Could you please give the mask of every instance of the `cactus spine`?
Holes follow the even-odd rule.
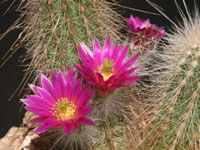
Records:
[[[170,54],[165,58],[171,63],[170,67],[172,71],[170,76],[168,77],[171,81],[167,90],[164,97],[160,103],[160,109],[157,117],[152,123],[151,128],[147,135],[144,139],[142,146],[141,144],[142,149],[155,150],[187,150],[196,150],[200,148],[199,142],[200,138],[200,126],[199,118],[200,120],[199,109],[200,103],[199,99],[200,89],[200,79],[199,75],[200,69],[200,26],[199,15],[196,8],[194,16],[189,15],[188,18],[183,17],[183,22],[180,26],[176,26],[174,30],[166,37],[167,43],[164,47],[164,50]]]

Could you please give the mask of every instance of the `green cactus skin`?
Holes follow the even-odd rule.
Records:
[[[109,36],[116,42],[121,42],[122,35],[120,32],[120,26],[122,22],[121,16],[113,10],[112,3],[102,0],[41,0],[31,0],[18,9],[22,11],[22,15],[9,30],[12,30],[18,28],[22,28],[22,32],[11,49],[15,49],[15,52],[19,47],[24,46],[26,50],[26,54],[23,58],[22,63],[29,59],[30,63],[27,66],[26,73],[22,82],[19,88],[23,88],[24,85],[28,82],[34,83],[38,81],[39,72],[43,72],[49,74],[50,69],[53,68],[57,69],[60,68],[63,70],[67,67],[72,67],[74,63],[78,63],[79,61],[77,53],[77,47],[82,40],[86,45],[91,45],[95,37],[102,41]]]

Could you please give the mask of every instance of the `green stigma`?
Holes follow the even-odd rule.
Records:
[[[147,28],[151,27],[151,24],[147,24],[146,27]]]
[[[57,102],[57,104],[60,110],[64,111],[67,107],[68,102],[67,104],[68,100],[66,98],[62,98],[61,100]]]
[[[105,58],[103,63],[103,67],[105,72],[111,72],[111,71],[113,67],[114,63],[112,59],[110,60],[109,60],[106,58]]]

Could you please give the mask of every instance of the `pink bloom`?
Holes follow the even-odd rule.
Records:
[[[76,67],[89,84],[94,86],[100,91],[102,95],[107,95],[110,90],[113,90],[120,87],[127,87],[126,83],[129,83],[134,82],[140,78],[139,76],[133,76],[132,74],[136,69],[137,71],[138,67],[134,68],[132,68],[132,67],[136,61],[139,55],[138,54],[129,58],[130,59],[126,60],[125,59],[128,53],[129,46],[127,46],[123,48],[121,46],[115,45],[113,48],[112,43],[112,42],[110,38],[109,38],[104,42],[104,46],[102,48],[98,40],[95,39],[93,46],[93,51],[82,42],[78,48],[78,52],[83,65],[76,65]]]
[[[136,17],[134,18],[131,14],[130,18],[125,18],[125,20],[127,23],[131,31],[138,32],[143,30],[149,26],[150,24],[150,20],[149,19],[145,20],[139,19],[141,18]]]
[[[30,86],[35,95],[27,95],[25,99],[20,100],[26,104],[25,109],[34,113],[37,117],[30,121],[34,123],[40,123],[40,126],[36,129],[35,133],[41,133],[46,131],[52,128],[64,128],[64,132],[67,134],[70,134],[74,128],[79,128],[79,124],[91,125],[95,124],[90,120],[84,116],[88,115],[92,108],[88,104],[88,102],[93,95],[94,95],[94,91],[89,91],[89,86],[82,88],[81,87],[82,82],[80,78],[75,81],[74,74],[74,69],[67,71],[65,75],[59,70],[57,75],[53,69],[51,71],[51,82],[47,77],[41,73],[40,77],[41,79],[41,87],[36,86],[32,85]]]
[[[145,20],[139,19],[141,18],[136,17],[134,18],[131,14],[130,18],[125,18],[125,20],[129,27],[132,33],[132,41],[134,42],[134,46],[141,46],[145,49],[149,48],[154,42],[165,35],[165,31],[163,27],[158,27],[157,25],[153,24],[151,24],[149,19]]]

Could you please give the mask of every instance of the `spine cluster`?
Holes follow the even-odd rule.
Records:
[[[168,77],[171,81],[167,90],[164,95],[165,95],[160,102],[159,112],[156,118],[150,126],[150,130],[147,135],[144,139],[143,149],[153,150],[157,149],[182,150],[190,149],[188,150],[195,150],[199,149],[200,128],[200,124],[199,119],[200,119],[199,112],[200,100],[199,102],[200,86],[200,79],[199,75],[200,69],[200,28],[199,16],[196,12],[195,16],[188,16],[191,19],[183,18],[183,25],[180,27],[176,27],[172,33],[168,35],[166,39],[168,44],[164,48],[164,50],[172,54],[169,59],[173,64],[170,66],[172,71]]]

